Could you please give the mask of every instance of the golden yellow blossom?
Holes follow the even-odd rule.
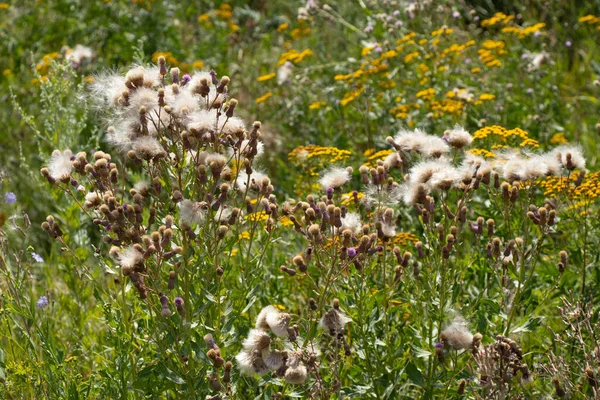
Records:
[[[256,99],[255,102],[258,103],[256,104],[261,103],[269,99],[273,94],[272,92],[267,92],[266,94]]]
[[[276,77],[276,73],[268,73],[270,74],[263,75],[258,77],[257,80],[259,82],[261,82],[269,80],[275,77]]]

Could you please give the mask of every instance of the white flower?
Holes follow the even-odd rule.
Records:
[[[447,130],[444,134],[443,139],[449,143],[453,147],[460,149],[464,147],[468,146],[472,143],[473,139],[472,137],[465,129],[458,125],[457,125],[451,130]]]
[[[121,267],[127,269],[131,269],[143,261],[143,255],[135,246],[130,246],[124,250],[118,257]]]
[[[74,49],[69,49],[66,55],[66,59],[79,66],[84,60],[88,60],[92,58],[93,52],[91,48],[78,44],[77,44]]]
[[[210,134],[215,132],[216,124],[216,116],[214,112],[203,110],[194,113],[189,116],[189,122],[187,128],[190,133],[199,137],[204,137],[208,139],[210,138]]]
[[[85,197],[84,207],[88,208],[94,208],[99,205],[101,204],[102,200],[101,196],[95,191],[90,191],[92,192],[87,193]]]
[[[288,82],[292,74],[293,70],[293,65],[291,62],[287,61],[277,70],[277,79],[278,85],[281,85]]]
[[[304,365],[300,365],[293,368],[288,368],[285,373],[284,377],[286,382],[293,384],[301,384],[305,382],[307,378],[307,370]]]
[[[149,136],[143,136],[136,139],[132,142],[132,149],[137,157],[147,160],[151,159],[158,156],[163,156],[166,154],[163,148],[160,144],[156,138]]]
[[[257,350],[250,351],[242,350],[236,357],[238,367],[243,374],[250,376],[257,374],[262,375],[266,374],[269,370],[265,364],[261,356],[261,352]]]
[[[202,224],[204,220],[206,214],[207,208],[205,203],[195,202],[187,199],[182,201],[178,204],[179,208],[179,216],[182,222],[192,227],[195,224]]]
[[[66,150],[61,153],[59,150],[55,150],[52,154],[48,167],[49,174],[53,179],[58,181],[65,180],[69,178],[72,171],[73,167],[71,160],[73,155],[70,150]]]
[[[267,175],[259,171],[254,170],[249,177],[245,171],[240,171],[236,180],[237,187],[240,191],[245,192],[247,188],[248,182],[251,189],[257,191],[259,190],[265,180],[269,180]]]
[[[280,337],[288,337],[288,330],[290,319],[290,315],[286,313],[282,313],[273,306],[268,306],[263,308],[257,317],[256,324],[256,328],[265,330],[269,329],[276,335]]]
[[[440,337],[444,343],[446,343],[454,349],[456,350],[472,348],[473,340],[473,335],[469,331],[466,320],[460,316],[456,316],[450,324],[441,332]]]
[[[428,184],[433,175],[438,172],[442,171],[446,169],[450,169],[453,167],[448,160],[442,158],[440,159],[432,160],[428,160],[422,161],[414,165],[409,171],[409,177],[408,181],[412,184]]]
[[[352,232],[356,234],[360,233],[362,226],[361,218],[359,214],[354,212],[347,212],[345,216],[341,219],[342,225],[339,229],[340,233],[348,229],[352,231]]]
[[[585,169],[586,161],[583,155],[582,150],[580,146],[563,145],[554,149],[553,152],[556,156],[561,162],[564,167],[571,170],[576,168],[579,169]]]
[[[240,151],[241,155],[245,157],[247,156],[249,151],[250,151],[250,145],[249,147],[250,140],[246,139],[247,140],[243,140],[240,146]],[[264,145],[261,141],[257,141],[257,153],[254,157],[254,159],[256,159],[261,156],[264,152]]]
[[[222,118],[219,123],[219,132],[225,135],[230,135],[235,138],[235,137],[239,137],[243,135],[246,131],[245,124],[243,120],[237,117],[233,117],[229,118]]]
[[[405,130],[400,131],[396,137],[392,140],[395,145],[404,151],[411,151],[416,152],[426,157],[439,157],[446,153],[450,150],[448,145],[445,141],[438,137],[426,134],[426,133],[418,129],[413,131]]]
[[[345,324],[351,321],[350,318],[340,311],[333,308],[326,312],[323,316],[320,321],[319,326],[330,333],[331,336],[337,336],[337,334],[342,333],[344,328]]]
[[[175,96],[169,104],[170,104],[173,114],[180,118],[188,118],[192,115],[200,111],[198,100],[187,92],[181,92]]]
[[[269,348],[270,344],[270,339],[269,335],[265,332],[261,330],[257,329],[251,329],[249,333],[247,338],[242,343],[243,348],[247,351],[257,350],[261,351]]]
[[[262,357],[265,364],[269,369],[274,371],[280,369],[284,364],[284,357],[282,352],[276,350],[271,352],[267,349],[262,351]]]
[[[92,93],[92,98],[98,108],[103,109],[107,106],[115,107],[119,104],[119,100],[126,89],[125,83],[126,78],[120,75],[110,74],[104,74],[100,75],[94,76],[94,82],[91,84],[90,89]]]
[[[458,170],[453,167],[449,167],[437,171],[433,173],[427,185],[432,189],[437,190],[449,190],[460,178],[460,174]]]
[[[323,189],[333,188],[337,188],[347,183],[350,179],[350,174],[347,169],[343,168],[331,168],[323,174],[319,181],[319,182]]]

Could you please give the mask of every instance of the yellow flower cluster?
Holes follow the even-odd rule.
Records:
[[[434,88],[429,88],[417,92],[416,95],[417,98],[421,98],[423,99],[430,100],[434,97],[436,92]]]
[[[198,17],[198,22],[204,24],[204,26],[208,28],[214,24],[211,21],[211,13],[217,18],[223,21],[226,21],[229,28],[232,32],[236,32],[240,29],[233,19],[233,15],[232,6],[226,3],[224,3],[219,6],[219,8],[208,13],[203,14]]]
[[[526,37],[537,32],[541,31],[547,25],[544,23],[538,23],[528,27],[510,26],[505,27],[500,31],[503,33],[508,33],[517,35],[521,39]]]
[[[373,149],[368,149],[362,154],[367,157],[367,162],[363,164],[367,167],[371,168],[376,166],[378,160],[382,160],[382,161],[389,155],[393,153],[393,151],[388,149],[383,150],[375,152],[375,150]]]
[[[466,105],[463,101],[457,100],[445,99],[440,102],[436,101],[431,101],[430,106],[434,117],[437,118],[447,114],[452,115],[461,115]]]
[[[600,197],[600,171],[588,174],[586,174],[579,186],[575,186],[575,184],[579,178],[580,171],[576,171],[568,177],[559,177],[553,176],[545,178],[540,181],[540,186],[544,191],[544,196],[551,196],[566,195],[571,201],[592,201]]]
[[[175,58],[171,52],[155,52],[152,54],[152,58],[151,58],[153,63],[157,63],[160,56],[163,56],[169,66],[173,66],[175,67],[180,65],[179,61]]]
[[[600,17],[597,17],[593,15],[586,15],[586,16],[579,18],[579,22],[582,23],[586,23],[589,25],[598,25],[596,29],[600,30]]]
[[[419,240],[415,234],[408,232],[399,232],[401,233],[397,233],[393,239],[394,244],[404,246],[415,243]]]
[[[315,145],[309,145],[307,146],[300,146],[292,150],[288,155],[288,159],[291,160],[302,161],[314,158],[318,158],[323,160],[323,162],[330,163],[334,163],[349,158],[351,154],[351,152],[347,150],[343,150],[333,147],[327,147]]]
[[[559,132],[555,134],[554,134],[550,140],[550,144],[558,145],[562,144],[567,143],[567,140],[563,132]]]
[[[514,16],[510,15],[510,16],[505,14],[501,12],[499,12],[495,14],[490,18],[482,21],[481,24],[482,27],[487,27],[494,26],[498,24],[502,24],[505,25],[507,24],[514,19]]]
[[[505,42],[501,41],[486,40],[482,45],[482,48],[478,50],[479,59],[488,67],[494,67],[502,65],[501,61],[496,57],[508,53],[505,49]]]
[[[291,35],[292,39],[297,40],[301,38],[309,36],[312,32],[310,28],[302,26],[299,28],[295,28],[297,29],[292,30]]]
[[[296,49],[291,49],[281,54],[277,65],[280,66],[287,62],[298,63],[302,61],[307,57],[312,55],[314,53],[310,49],[306,49],[299,53]]]
[[[413,103],[415,104],[400,104],[390,110],[391,113],[397,118],[404,119],[408,118],[410,110],[419,109],[420,107],[421,106],[417,103]]]
[[[485,158],[495,158],[496,156],[495,154],[485,149],[475,148],[467,151],[470,153],[477,156],[481,156]]]
[[[354,196],[353,192],[349,192],[347,193],[342,195],[341,198],[341,204],[345,206],[348,206],[354,203]],[[364,193],[358,192],[356,197],[360,200],[364,197]]]
[[[499,138],[502,143],[507,143],[511,139],[516,138],[522,140],[517,144],[522,147],[525,146],[538,147],[539,143],[535,140],[528,137],[528,133],[520,128],[509,129],[496,125],[484,127],[476,131],[473,135],[473,140],[483,140],[490,137]]]
[[[343,98],[340,102],[340,104],[344,107],[348,104],[356,99],[364,90],[364,88],[356,88],[356,89],[346,92]]]
[[[59,57],[60,53],[58,52],[51,52],[53,53],[45,54],[42,58],[42,59],[36,66],[36,71],[43,77],[47,75],[48,73],[53,60],[55,60]]]

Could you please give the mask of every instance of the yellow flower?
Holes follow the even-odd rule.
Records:
[[[284,30],[288,29],[289,25],[288,23],[284,23],[280,24],[277,28],[277,31],[280,32],[284,31]]]
[[[370,53],[375,47],[375,45],[372,45],[365,47],[362,49],[361,56],[364,57]]]
[[[12,71],[10,69],[6,69],[2,72],[3,76],[7,76],[12,74]]]
[[[250,233],[247,231],[243,231],[245,232],[240,233],[238,237],[239,240],[248,239],[250,239]]]
[[[192,67],[194,69],[200,70],[201,69],[205,66],[204,65],[203,61],[199,60],[197,60],[193,62]]]
[[[265,101],[270,98],[273,94],[272,92],[269,92],[264,95],[260,97],[255,100],[257,104]]]
[[[481,94],[479,100],[484,101],[493,100],[497,97],[495,95],[486,93],[482,93],[484,94]]]
[[[8,9],[10,7],[9,4],[5,3],[0,3],[0,9]]]
[[[472,72],[473,74],[481,72],[481,68],[477,67],[476,68],[472,68],[471,70],[471,74]]]
[[[257,78],[257,81],[260,82],[266,81],[271,79],[275,77],[276,75],[276,73],[269,73],[271,74],[263,75]]]
[[[324,102],[315,102],[309,105],[309,109],[311,110],[318,109],[326,105],[327,103],[323,101]]]
[[[207,13],[203,14],[198,17],[198,22],[200,23],[208,21],[210,19],[210,15]]]
[[[553,144],[558,145],[562,144],[567,143],[567,139],[565,137],[563,132],[559,132],[555,134],[554,134],[550,140],[550,143]]]

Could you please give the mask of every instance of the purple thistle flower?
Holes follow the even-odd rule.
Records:
[[[438,343],[435,343],[434,347],[437,349],[442,349],[444,348],[444,344],[440,342],[436,342]]]
[[[181,86],[184,86],[191,81],[191,76],[188,74],[186,74],[182,77],[181,82]]]
[[[332,187],[328,187],[326,190],[326,194],[329,199],[331,199],[333,196],[334,192],[334,188]]]
[[[35,252],[31,252],[31,255],[34,260],[39,263],[43,263],[44,261],[44,260],[40,255]]]
[[[572,42],[567,40],[565,43],[566,48],[567,47],[571,47],[572,46]]]
[[[7,192],[4,197],[5,202],[8,204],[14,204],[17,200],[15,193],[11,192]]]
[[[182,306],[184,301],[181,297],[176,297],[174,300],[175,305],[178,307]]]
[[[355,257],[357,253],[356,249],[353,247],[351,247],[347,249],[347,255],[352,258],[353,257]]]
[[[42,296],[37,300],[36,305],[38,308],[42,309],[47,306],[48,302],[48,300],[47,296]]]

